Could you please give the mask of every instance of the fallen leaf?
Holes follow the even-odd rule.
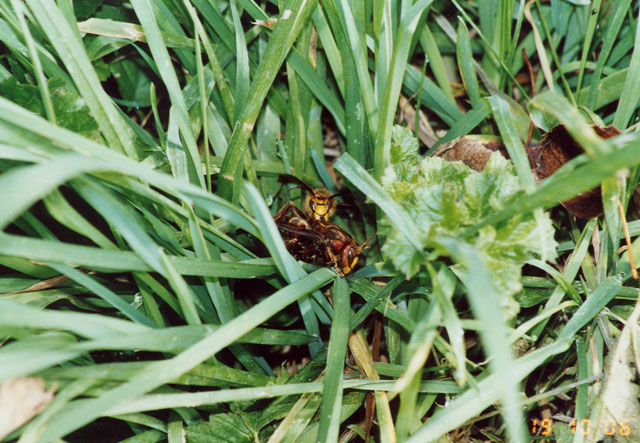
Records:
[[[510,158],[503,142],[483,136],[470,135],[460,137],[450,142],[442,144],[431,154],[452,162],[460,161],[472,169],[479,172],[483,170],[490,157],[494,152],[498,151],[506,158]]]
[[[44,387],[45,384],[43,378],[29,377],[24,377],[3,381],[0,385],[0,440],[38,414],[53,399],[55,392],[55,386],[46,391]]]
[[[572,159],[582,154],[584,150],[569,133],[563,125],[558,125],[545,134],[540,144],[539,152],[536,156],[533,170],[539,180],[547,178]],[[603,214],[602,200],[600,186],[577,196],[561,204],[578,217],[587,218],[593,218]],[[597,125],[593,125],[596,134],[605,139],[612,137],[621,133],[618,129],[613,126],[601,127]]]
[[[640,335],[640,304],[636,303],[634,310],[629,316],[615,346],[614,350],[608,358],[608,362],[604,372],[604,379],[601,390],[591,406],[589,420],[585,422],[588,434],[584,439],[585,443],[593,443],[605,440],[609,436],[613,437],[610,441],[621,442],[637,442],[640,434],[640,406],[638,399],[640,388],[637,383],[638,374],[636,354],[640,346],[638,339]]]

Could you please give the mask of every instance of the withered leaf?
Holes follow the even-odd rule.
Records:
[[[460,161],[475,171],[481,172],[485,167],[490,157],[495,151],[499,151],[505,158],[510,158],[503,142],[485,137],[481,136],[470,135],[460,137],[450,142],[445,143],[439,146],[431,155],[437,156],[449,161]]]
[[[539,180],[549,177],[567,162],[583,153],[584,149],[576,142],[563,125],[558,125],[545,134],[540,144],[540,151],[535,161],[534,172]],[[587,218],[594,218],[603,214],[602,200],[599,186],[562,203],[562,205],[578,217]],[[604,139],[612,137],[622,132],[613,126],[601,127],[597,125],[591,125],[597,135]]]
[[[45,384],[43,379],[38,377],[23,377],[4,381],[0,385],[0,440],[38,414],[53,399],[55,392],[55,387],[45,390]]]
[[[570,160],[582,154],[584,150],[569,133],[563,125],[557,125],[545,134],[541,142],[525,146],[530,166],[537,182],[550,176]],[[500,141],[490,140],[482,136],[464,136],[442,145],[436,149],[432,155],[441,157],[449,161],[460,161],[476,171],[482,171],[492,153],[497,151],[506,158],[510,158],[504,144]],[[561,203],[562,205],[578,217],[587,218],[593,218],[603,214],[600,186]],[[597,125],[593,125],[594,132],[605,140],[622,132],[613,126],[601,127]]]

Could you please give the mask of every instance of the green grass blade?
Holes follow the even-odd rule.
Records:
[[[406,443],[421,443],[429,441],[435,441],[441,436],[462,426],[466,421],[479,414],[488,407],[499,400],[504,382],[504,374],[500,372],[490,375],[479,382],[477,388],[469,389],[452,400],[447,407],[442,409],[429,420],[408,439]],[[509,378],[513,381],[519,381],[535,370],[550,357],[566,351],[571,343],[565,341],[558,341],[543,348],[536,350],[517,360],[510,369],[512,373]]]
[[[133,158],[139,157],[135,144],[133,132],[130,127],[121,116],[103,89],[76,30],[71,28],[69,23],[59,9],[52,0],[29,0],[27,3],[33,14],[47,34],[51,38],[51,42],[71,75],[75,84],[90,110],[93,117],[97,122],[109,145]]]
[[[61,185],[84,172],[99,169],[103,166],[99,161],[74,154],[67,154],[36,165],[20,168],[16,168],[0,176],[0,188],[4,192],[3,203],[3,210],[0,214],[0,230],[4,228],[36,202]]]
[[[343,154],[335,164],[334,167],[357,188],[370,199],[393,221],[396,226],[418,250],[422,250],[420,232],[416,227],[409,216],[400,205],[398,205],[370,175],[351,157],[347,154]]]
[[[162,274],[164,273],[163,264],[159,252],[159,247],[143,229],[136,220],[133,210],[120,199],[115,194],[91,180],[77,178],[74,183],[76,191],[91,204],[93,208],[101,214],[109,224],[115,228],[127,241],[131,247],[153,270]]]
[[[389,163],[391,131],[403,80],[410,48],[410,43],[415,32],[419,20],[423,13],[430,5],[433,0],[418,0],[402,18],[391,56],[388,80],[385,86],[383,101],[379,105],[379,117],[374,150],[374,177],[380,179],[384,169]]]
[[[447,97],[451,103],[455,103],[455,100],[443,58],[433,35],[429,27],[428,23],[425,23],[420,34],[420,44],[428,59],[430,68],[441,90]]]
[[[574,280],[587,253],[596,223],[596,219],[592,219],[585,227],[576,243],[576,245],[564,268],[562,275],[565,281],[572,281]],[[567,290],[558,284],[554,290],[545,305],[544,309],[540,314],[542,315],[556,308],[560,303]],[[544,331],[548,321],[545,319],[531,331],[531,335],[535,341],[541,336]]]
[[[474,108],[465,114],[463,117],[456,121],[446,134],[442,137],[429,149],[429,153],[433,152],[436,148],[442,144],[453,140],[459,137],[469,134],[483,121],[487,118],[490,112],[490,108],[486,100],[481,100],[478,107]]]
[[[496,96],[491,96],[488,100],[493,112],[494,118],[498,126],[510,158],[513,163],[520,180],[525,190],[532,193],[534,186],[534,180],[527,154],[515,128],[507,102]]]
[[[177,296],[183,316],[188,325],[197,325],[202,323],[197,311],[195,299],[195,295],[184,279],[182,275],[178,272],[173,264],[162,250],[158,250],[158,254],[163,268],[163,276],[165,276],[174,292]]]
[[[447,125],[452,126],[464,115],[460,110],[455,103],[448,100],[446,94],[429,79],[422,74],[421,70],[411,65],[407,65],[405,70],[404,87],[410,94],[414,94],[418,93],[418,89],[422,84],[421,99],[429,109],[436,113]]]
[[[316,5],[318,0],[302,0],[288,3],[289,7],[285,8],[276,25],[255,75],[248,94],[249,99],[244,106],[239,118],[234,127],[232,136],[223,162],[221,166],[218,183],[218,194],[229,201],[233,197],[237,202],[240,192],[240,186],[247,141],[252,131],[265,98],[294,41]]]
[[[486,326],[479,331],[482,339],[486,354],[492,356],[489,365],[493,374],[502,374],[501,391],[500,395],[502,402],[502,412],[511,441],[526,442],[524,419],[521,410],[519,379],[510,370],[515,366],[511,346],[508,341],[507,334],[508,329],[504,321],[499,321],[503,317],[498,299],[491,299],[497,296],[486,267],[480,255],[464,243],[454,240],[444,240],[440,242],[447,248],[456,262],[463,263],[469,274],[464,283],[468,290],[468,298],[475,317]]]
[[[378,127],[378,113],[374,91],[368,67],[366,43],[363,38],[363,35],[356,23],[349,3],[344,0],[327,0],[331,8],[339,13],[341,23],[350,46],[347,48],[352,55],[360,89],[360,94],[363,101],[370,129]]]
[[[294,69],[296,73],[304,82],[314,94],[318,101],[321,102],[334,118],[340,132],[345,135],[346,128],[344,107],[340,103],[338,98],[335,93],[326,86],[323,80],[314,70],[308,61],[304,59],[296,49],[293,49],[289,55],[287,61]]]
[[[162,36],[155,16],[148,0],[132,0],[132,5],[145,32],[151,52],[160,72],[161,77],[167,88],[175,114],[189,157],[190,178],[192,183],[205,187],[204,178],[196,141],[192,130],[187,108],[182,92],[165,43]]]
[[[343,375],[349,330],[351,308],[348,287],[344,279],[339,278],[334,281],[333,299],[334,303],[334,313],[328,347],[327,362],[327,368],[323,384],[322,404],[320,414],[320,423],[317,437],[319,441],[337,441],[339,433],[340,417],[340,410],[342,406],[343,386]]]
[[[108,250],[92,247],[74,245],[56,241],[32,239],[22,236],[11,235],[0,233],[0,253],[7,256],[22,257],[43,262],[47,262],[78,265],[108,271],[124,272],[131,271],[153,272],[152,268],[136,254],[132,252]],[[271,260],[267,259],[250,260],[245,262],[236,262],[195,259],[183,257],[169,257],[181,275],[193,275],[205,277],[249,278],[273,275],[277,269]]]
[[[115,293],[106,287],[84,273],[71,267],[61,264],[50,264],[49,266],[82,285],[103,299],[108,303],[118,310],[126,317],[135,322],[149,326],[155,326],[150,319],[127,303]]]
[[[612,18],[610,19],[599,55],[595,70],[591,80],[591,86],[586,104],[588,108],[593,109],[597,99],[597,87],[601,77],[602,71],[617,37],[619,33],[632,0],[618,0],[613,5]]]
[[[61,437],[98,417],[114,407],[126,403],[139,396],[176,378],[212,356],[296,300],[326,284],[335,275],[327,269],[321,269],[282,289],[254,306],[171,360],[153,363],[144,373],[132,377],[130,381],[119,386],[98,398],[90,400],[81,408],[69,408],[52,420],[46,430],[48,436],[53,439]],[[153,373],[154,377],[149,377],[147,373]]]
[[[299,264],[286,249],[279,231],[276,226],[271,215],[258,190],[252,185],[247,183],[244,188],[253,213],[262,229],[262,233],[265,245],[271,254],[282,275],[290,282],[295,282],[306,274]],[[319,337],[319,327],[318,320],[312,309],[311,300],[307,297],[298,300],[303,321],[307,332],[310,336]],[[309,345],[312,355],[316,353],[321,347],[320,341]],[[317,297],[322,298],[322,294],[316,294]]]
[[[242,27],[237,9],[235,0],[231,0],[230,5],[232,19],[234,27],[236,44],[236,70],[234,98],[235,102],[234,120],[239,119],[241,108],[247,100],[250,85],[249,64],[249,59],[247,51],[247,45],[243,28]]]
[[[633,47],[633,51],[629,67],[629,71],[626,77],[618,106],[616,110],[613,125],[624,130],[628,124],[634,111],[637,109],[640,98],[640,87],[638,87],[636,79],[640,78],[640,20],[636,25],[635,43]]]
[[[591,49],[591,45],[598,22],[598,18],[600,11],[601,0],[594,0],[590,7],[592,12],[589,18],[580,60],[580,68],[579,70],[576,88],[576,98],[579,103],[580,100],[581,90],[587,58]]]
[[[11,4],[14,10],[17,14],[21,29],[25,38],[36,76],[38,87],[48,120],[55,124],[56,122],[56,118],[54,109],[46,78],[42,69],[42,64],[33,38],[26,21],[24,14],[24,6],[16,0],[12,0]]]
[[[470,101],[473,108],[478,106],[480,98],[479,88],[474,66],[473,65],[473,57],[468,30],[463,20],[460,17],[458,21],[457,46],[457,50],[456,54],[461,76]]]

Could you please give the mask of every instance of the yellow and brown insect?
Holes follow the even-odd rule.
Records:
[[[306,190],[308,194],[305,199],[305,212],[301,211],[292,201],[287,202],[274,218],[288,250],[296,259],[320,266],[332,266],[338,274],[345,275],[351,272],[358,262],[359,257],[373,237],[369,238],[363,245],[359,245],[343,228],[334,223],[329,223],[329,218],[334,214],[337,204],[334,196],[324,189],[314,189],[293,176],[285,175],[280,178],[281,182],[294,183]]]
[[[327,189],[319,188],[313,188],[301,180],[294,176],[289,174],[282,174],[279,178],[280,183],[295,183],[297,187],[304,189],[307,193],[303,206],[303,213],[310,219],[323,223],[327,223],[334,214],[337,207],[337,202],[335,198],[338,194],[331,194]],[[287,203],[295,206],[291,201]]]

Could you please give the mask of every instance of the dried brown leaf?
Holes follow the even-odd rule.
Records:
[[[472,169],[479,172],[483,170],[491,155],[496,151],[500,152],[505,158],[510,158],[503,142],[481,136],[468,135],[460,137],[450,142],[442,144],[431,155],[438,156],[448,161],[460,161]]]
[[[569,133],[563,125],[558,125],[551,129],[542,139],[539,150],[534,163],[534,172],[538,179],[542,180],[550,176],[570,160],[582,154],[584,150]],[[600,186],[577,196],[561,204],[579,218],[592,218],[602,215],[603,211]],[[604,139],[612,137],[621,133],[618,129],[613,126],[601,127],[597,125],[592,126],[598,136]]]
[[[43,379],[34,377],[24,377],[5,381],[0,384],[0,440],[38,414],[53,399],[55,392],[55,386],[45,391]]]

